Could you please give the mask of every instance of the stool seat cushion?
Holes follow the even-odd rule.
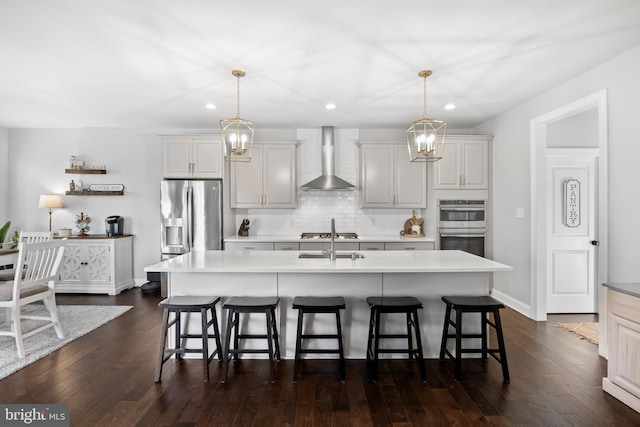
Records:
[[[209,306],[219,301],[221,299],[215,296],[171,296],[161,301],[157,306],[161,308],[192,309],[200,309],[198,308]]]
[[[224,308],[250,307],[253,308],[275,308],[279,302],[279,298],[270,296],[266,297],[240,297],[234,296],[226,300],[223,305]]]
[[[505,306],[499,301],[489,296],[443,296],[442,301],[453,306],[455,308],[466,309],[472,309],[485,308],[489,309],[498,308],[504,308]]]
[[[366,300],[370,308],[377,307],[409,308],[423,308],[421,301],[414,297],[408,296],[399,296],[397,297],[368,297]]]
[[[336,297],[310,297],[296,296],[294,299],[292,308],[296,309],[301,308],[316,308],[320,307],[327,308],[338,308],[345,309],[345,298],[340,296]]]

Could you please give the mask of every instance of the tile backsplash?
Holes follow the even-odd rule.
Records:
[[[250,235],[276,235],[289,236],[307,232],[325,232],[330,230],[330,219],[335,218],[337,232],[355,232],[361,235],[385,235],[398,234],[403,227],[404,222],[411,217],[413,209],[378,209],[360,208],[360,193],[357,189],[350,191],[298,191],[298,209],[252,209],[236,211],[236,230],[244,217],[251,221]],[[359,183],[359,148],[357,144],[359,137],[359,129],[335,129],[335,165],[336,175],[358,187]],[[300,142],[298,149],[297,183],[298,187],[318,177],[321,173],[321,128],[316,129],[297,129],[297,138]],[[415,210],[417,215],[423,216],[423,210]]]

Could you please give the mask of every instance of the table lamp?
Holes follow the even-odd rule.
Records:
[[[51,194],[47,194],[43,195],[40,195],[39,202],[39,208],[49,208],[49,231],[53,230],[52,229],[51,222],[52,208],[59,208],[63,207],[63,198],[61,195]]]

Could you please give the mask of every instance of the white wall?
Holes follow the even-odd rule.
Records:
[[[637,243],[640,239],[640,228],[635,225],[635,213],[640,211],[640,200],[638,186],[640,175],[638,164],[640,157],[640,144],[638,140],[637,111],[637,101],[640,97],[640,88],[637,77],[640,72],[640,45],[553,90],[541,95],[518,107],[497,117],[475,129],[475,133],[494,134],[493,149],[493,168],[494,238],[493,253],[495,258],[514,267],[512,272],[495,274],[494,288],[525,306],[530,305],[530,226],[533,214],[530,209],[530,120],[541,115],[604,89],[608,89],[609,141],[609,204],[608,240],[609,246],[608,273],[607,282],[640,281],[640,265],[637,261]],[[522,219],[516,219],[515,211],[522,206],[528,214]]]
[[[8,146],[8,130],[4,128],[0,128],[0,227],[8,220],[8,159],[9,155]]]
[[[125,185],[124,196],[65,196],[65,208],[53,210],[52,227],[54,232],[63,227],[70,227],[76,233],[74,217],[82,211],[92,219],[90,233],[105,234],[104,217],[111,215],[122,215],[125,219],[125,232],[134,234],[134,277],[140,281],[146,278],[143,267],[159,261],[159,183],[162,173],[162,152],[158,132],[129,130],[125,131],[97,129],[64,130],[56,129],[10,129],[9,134],[8,198],[3,199],[10,201],[7,214],[15,229],[48,230],[48,212],[38,208],[39,194],[50,193],[62,194],[69,189],[70,179],[80,180],[85,184],[121,184]],[[68,157],[73,154],[89,165],[104,164],[107,169],[107,175],[68,175],[64,172]]]

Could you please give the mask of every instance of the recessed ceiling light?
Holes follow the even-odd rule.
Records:
[[[211,110],[216,109],[216,105],[212,103],[207,103],[205,106],[206,108]]]
[[[325,108],[329,110],[332,110],[336,108],[336,105],[332,103],[327,103],[329,104],[326,104]]]
[[[456,108],[457,107],[453,104],[448,104],[444,106],[445,110],[452,110]]]

